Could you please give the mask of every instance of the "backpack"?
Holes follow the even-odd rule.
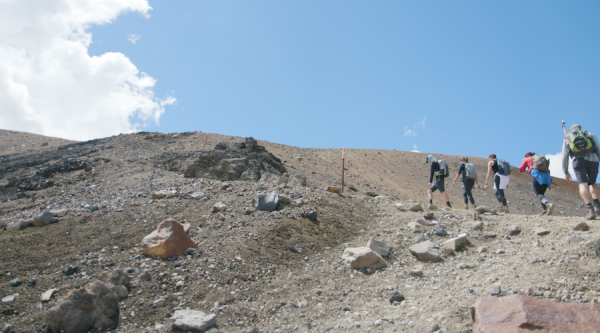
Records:
[[[540,171],[548,171],[549,163],[545,156],[537,154],[536,154],[532,156],[533,164],[535,165],[532,167]]]
[[[511,169],[510,165],[507,161],[498,159],[497,161],[498,165],[498,172],[499,174],[507,176],[511,174]]]
[[[587,132],[581,129],[572,132],[568,132],[566,138],[568,147],[571,155],[575,157],[580,157],[588,155],[594,151],[594,145]]]
[[[475,165],[470,163],[466,163],[465,166],[465,178],[474,180],[477,179],[477,175]]]
[[[444,160],[440,160],[436,161],[438,162],[440,169],[440,171],[437,171],[435,172],[436,176],[445,177],[449,176],[449,170],[447,162]]]

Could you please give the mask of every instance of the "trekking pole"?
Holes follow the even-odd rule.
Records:
[[[344,182],[345,164],[345,147],[343,147],[342,152],[342,187],[341,191],[343,194],[344,186]]]
[[[567,133],[564,120],[562,120],[562,125],[565,137],[565,138],[567,137]]]

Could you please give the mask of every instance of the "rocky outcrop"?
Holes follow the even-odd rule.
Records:
[[[600,332],[600,307],[599,303],[583,304],[575,304],[542,300],[522,295],[514,295],[502,298],[494,297],[485,297],[478,299],[471,309],[471,316],[474,323],[473,333],[536,332]]]
[[[197,244],[188,236],[184,229],[183,225],[173,220],[165,220],[159,224],[153,232],[143,238],[141,245],[141,249],[145,255],[155,258],[162,258],[164,259],[182,256],[188,248],[197,248]]]
[[[250,137],[241,142],[236,143],[232,146],[227,143],[223,142],[218,143],[215,148],[210,150],[201,152],[196,162],[189,166],[184,173],[184,177],[189,178],[200,178],[200,177],[230,181],[235,180],[259,180],[266,173],[281,176],[286,170],[281,160],[270,153],[254,139]]]
[[[101,282],[95,281],[80,289],[71,291],[64,299],[59,300],[57,304],[48,310],[46,317],[46,324],[49,329],[55,331],[61,331],[67,333],[74,333],[92,331],[99,331],[113,329],[117,327],[119,323],[119,298],[113,290]]]

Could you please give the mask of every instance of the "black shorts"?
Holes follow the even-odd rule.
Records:
[[[590,185],[596,184],[597,175],[598,175],[599,162],[593,162],[586,160],[583,158],[575,158],[573,161],[573,168],[575,172],[576,177],[579,184],[586,183]]]
[[[439,189],[440,192],[445,192],[444,181],[445,183],[444,178],[438,179],[436,177],[435,182],[430,188],[431,191],[434,192]]]

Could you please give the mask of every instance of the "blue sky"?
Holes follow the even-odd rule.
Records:
[[[152,123],[143,130],[165,132],[197,131],[244,136],[301,147],[329,148],[344,147],[407,150],[484,157],[492,153],[518,165],[526,151],[553,154],[560,151],[562,136],[561,119],[568,125],[579,122],[585,129],[600,134],[600,1],[513,1],[493,2],[471,1],[325,1],[150,1],[149,17],[136,12],[119,15],[111,22],[89,23],[92,40],[88,50],[90,56],[103,56],[109,52],[122,53],[140,71],[157,80],[152,89],[156,100],[174,96],[176,103],[166,103],[158,125]]]

